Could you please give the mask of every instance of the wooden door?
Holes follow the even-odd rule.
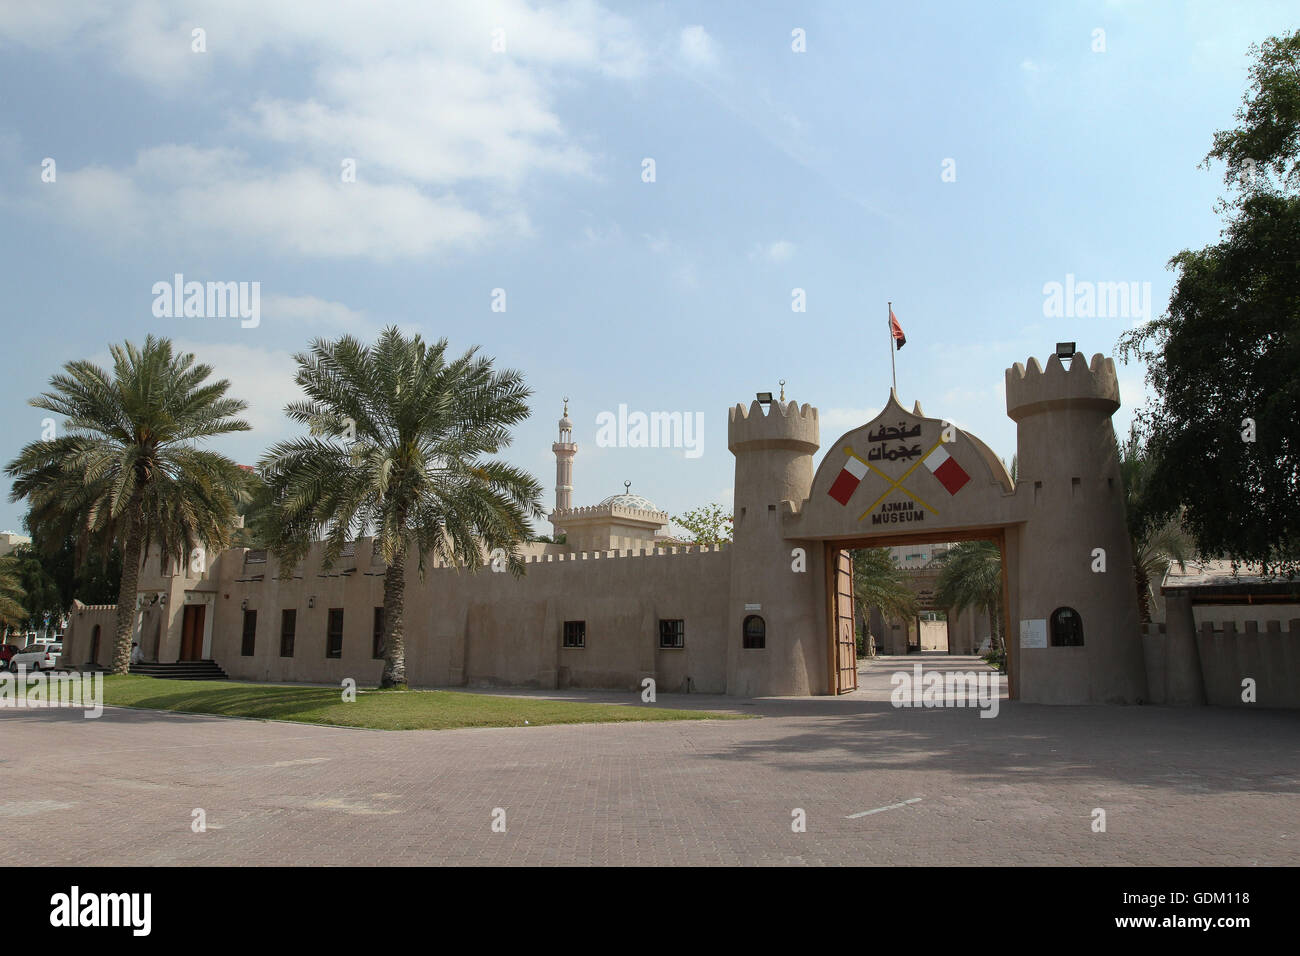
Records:
[[[836,652],[837,680],[837,693],[842,694],[856,690],[858,686],[856,651],[855,607],[853,581],[852,552],[846,549],[834,549],[833,578],[833,623]]]
[[[201,660],[206,609],[204,605],[187,605],[184,610],[182,629],[181,651],[180,660],[185,661]]]

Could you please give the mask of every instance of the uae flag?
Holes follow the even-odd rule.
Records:
[[[895,340],[896,350],[900,350],[905,344],[906,340],[905,335],[891,307],[889,310],[889,322],[891,334]]]
[[[850,454],[845,465],[834,481],[829,491],[830,496],[842,505],[846,505],[868,470],[866,463]]]
[[[923,460],[925,465],[951,495],[955,495],[971,478],[941,445],[940,445]]]

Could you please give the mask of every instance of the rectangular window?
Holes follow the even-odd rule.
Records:
[[[294,654],[294,649],[296,626],[296,609],[283,609],[282,614],[280,641],[280,657],[285,658],[292,658]]]
[[[340,608],[330,608],[328,614],[326,657],[336,659],[341,658],[343,639],[343,631],[344,609]]]
[[[567,648],[585,648],[585,621],[564,621],[563,646]]]
[[[676,619],[660,619],[659,624],[659,648],[684,648],[684,620]]]
[[[383,659],[385,655],[383,642],[385,621],[384,607],[374,607],[372,645],[372,658],[377,659]]]
[[[253,656],[254,652],[257,614],[256,610],[247,610],[243,611],[243,625],[241,651],[241,656]]]

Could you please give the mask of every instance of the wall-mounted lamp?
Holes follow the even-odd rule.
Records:
[[[1071,361],[1076,351],[1076,342],[1057,342],[1055,353],[1059,360],[1067,364]]]
[[[247,598],[244,598],[241,603],[241,609],[247,610],[249,602]]]
[[[315,604],[315,599],[314,595],[309,597],[307,603],[309,608],[314,608]]]
[[[763,405],[770,405],[773,400],[772,392],[760,392],[756,394],[756,398],[759,403]]]

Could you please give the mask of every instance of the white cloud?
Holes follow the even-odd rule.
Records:
[[[156,0],[68,1],[52,16],[41,2],[0,5],[0,42],[95,57],[170,96],[202,96],[202,85],[220,69],[225,85],[239,84],[247,73],[264,92],[249,105],[231,111],[222,139],[247,149],[213,149],[165,142],[144,148],[133,166],[60,169],[60,193],[73,222],[137,237],[166,233],[168,242],[246,242],[270,252],[303,257],[420,257],[530,230],[519,187],[531,176],[594,176],[595,158],[557,114],[554,96],[578,74],[635,78],[646,70],[647,54],[631,22],[588,0],[536,8],[523,0],[439,2],[391,0],[380,17],[360,10],[351,0],[196,0],[181,10]],[[191,51],[191,29],[206,30],[207,53]],[[356,183],[341,182],[342,160],[356,159]],[[293,69],[261,70],[265,62]]]
[[[262,300],[262,315],[264,320],[272,324],[280,323],[325,331],[347,332],[368,338],[374,327],[365,318],[364,314],[342,303],[322,299],[311,295],[291,296],[280,294],[268,294]]]
[[[586,68],[617,76],[637,76],[646,68],[646,53],[632,23],[590,0],[577,0],[539,7],[522,0],[438,0],[385,0],[380,11],[359,11],[354,0],[192,0],[181,6],[150,0],[65,0],[55,6],[42,0],[10,0],[0,7],[0,37],[38,49],[74,48],[80,53],[99,51],[118,69],[166,88],[187,82],[211,63],[248,68],[260,57],[302,55],[319,62],[378,62],[426,56],[452,57],[488,68],[505,61],[549,68]],[[194,53],[191,48],[191,31],[198,26],[207,32],[207,53]],[[495,30],[503,31],[505,52],[493,52]]]
[[[819,411],[819,425],[824,439],[833,440],[850,430],[872,421],[880,412],[882,408],[832,408]]]
[[[714,42],[702,25],[693,25],[684,28],[681,32],[679,42],[679,52],[684,61],[695,67],[710,68],[717,64],[717,54]]]
[[[787,240],[778,240],[769,244],[757,246],[750,258],[764,258],[772,262],[783,262],[789,260],[795,252],[795,245]]]
[[[240,127],[273,142],[313,147],[316,154],[338,165],[340,156],[356,158],[358,179],[397,176],[417,182],[446,185],[472,180],[514,186],[532,172],[591,175],[592,156],[566,139],[566,130],[550,107],[542,79],[511,63],[491,72],[466,63],[413,59],[405,61],[359,64],[323,69],[318,75],[317,98],[303,101],[263,98],[253,105],[250,116],[240,120]]]
[[[527,234],[531,228],[523,210],[507,206],[496,211],[471,209],[452,194],[432,196],[409,184],[344,183],[304,165],[281,173],[248,166],[236,151],[167,146],[142,151],[134,165],[118,171],[97,166],[60,170],[58,189],[36,189],[33,204],[44,204],[71,223],[121,239],[161,242],[171,248],[179,242],[252,244],[261,250],[313,257],[361,256],[380,260],[428,255],[453,245],[473,245],[503,233]]]
[[[649,249],[653,254],[660,255],[666,254],[673,251],[675,247],[673,241],[664,234],[656,236],[643,232],[642,237],[646,242]]]
[[[200,361],[213,367],[212,380],[227,379],[232,383],[227,395],[247,401],[250,408],[240,416],[254,427],[234,444],[245,460],[251,455],[258,455],[266,446],[295,432],[296,427],[282,414],[286,403],[302,400],[305,395],[295,381],[297,367],[291,352],[266,349],[243,343],[202,342],[175,340],[176,350],[193,352]],[[256,461],[243,460],[246,465]]]

